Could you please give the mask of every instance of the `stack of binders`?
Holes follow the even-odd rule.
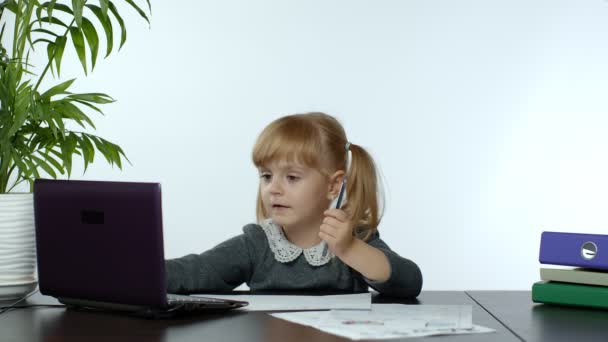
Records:
[[[607,309],[608,305],[608,235],[549,232],[542,232],[539,259],[541,264],[547,264],[567,266],[573,266],[568,268],[541,268],[540,273],[542,281],[535,283],[532,288],[532,298],[534,302],[572,306],[580,306]]]

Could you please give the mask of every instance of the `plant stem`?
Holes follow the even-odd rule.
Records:
[[[42,81],[42,80],[50,67],[51,66],[56,54],[57,50],[58,49],[54,49],[53,52],[52,56],[49,60],[39,78],[34,88],[33,89],[34,93],[38,88]],[[72,20],[62,37],[65,37],[67,40],[67,33],[68,35],[70,29],[74,23],[76,19],[72,19]]]
[[[0,176],[0,193],[4,193],[6,192],[6,188],[8,181],[4,179],[6,177]]]
[[[3,7],[1,8],[0,9],[0,18],[2,18],[2,15],[4,11],[4,7]],[[6,5],[6,0],[5,3],[0,4],[1,5]]]
[[[34,88],[33,87],[33,92],[36,92],[49,68],[50,68],[57,52],[57,49],[53,49],[53,53],[51,58],[49,58],[49,60],[38,79],[38,80]],[[67,39],[67,33],[68,35],[70,29],[76,20],[74,19],[73,18],[65,32],[62,36],[63,37]],[[32,134],[26,145],[30,145],[29,144],[33,138],[34,134],[32,132]],[[36,128],[40,127],[41,122],[38,122]]]
[[[7,191],[7,193],[9,192],[16,187],[16,186],[24,181],[28,180],[24,178],[14,183],[12,187]]]
[[[8,172],[7,173],[6,180],[8,184],[8,181],[13,172],[16,167],[16,163],[14,163],[10,168]]]
[[[23,25],[24,24],[23,28],[21,32],[22,36],[17,38],[19,38],[17,49],[17,56],[19,61],[22,61],[26,41],[28,41],[30,20],[35,6],[36,1],[27,1],[27,6],[24,14],[26,14],[22,20]]]
[[[8,183],[13,172],[16,166],[16,162],[11,165],[12,158],[8,158],[10,159],[6,162],[8,163],[6,167],[8,170],[7,172],[0,174],[0,193],[4,193],[9,192],[5,189],[8,187]],[[4,159],[2,162],[5,163]]]
[[[22,1],[18,1],[17,5],[17,9],[15,15],[15,22],[13,38],[13,40],[12,59],[16,59],[17,47],[18,25],[20,18],[21,9],[22,5]]]
[[[15,168],[16,164],[14,164],[10,167],[9,171],[0,175],[0,193],[7,193],[6,189],[12,173]],[[10,157],[9,160],[5,162],[7,163],[6,168],[8,169],[10,164],[12,160]],[[2,162],[5,163],[4,159]]]

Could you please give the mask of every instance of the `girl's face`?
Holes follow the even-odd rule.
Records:
[[[329,206],[332,197],[329,178],[316,170],[294,162],[274,162],[259,169],[260,179],[260,191],[263,205],[268,216],[274,223],[284,227],[320,226],[323,217],[323,213]]]

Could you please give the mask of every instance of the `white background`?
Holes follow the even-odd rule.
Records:
[[[538,278],[540,233],[544,230],[605,233],[608,226],[608,66],[608,2],[599,0],[325,1],[277,1],[226,0],[220,1],[154,1],[151,28],[128,8],[122,6],[128,29],[128,41],[121,51],[98,63],[96,70],[85,79],[72,48],[64,57],[62,80],[77,76],[74,91],[108,93],[118,101],[105,107],[105,118],[92,113],[99,135],[123,147],[132,163],[121,170],[107,166],[100,155],[84,176],[79,162],[72,178],[162,182],[166,257],[203,251],[240,232],[243,225],[254,221],[257,175],[249,156],[259,130],[279,116],[306,111],[326,111],[343,122],[350,140],[369,149],[380,167],[386,183],[387,208],[380,229],[383,238],[398,253],[417,262],[423,271],[425,290],[492,289],[529,289]],[[44,55],[33,60],[42,65]]]

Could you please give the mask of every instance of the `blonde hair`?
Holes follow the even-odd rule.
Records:
[[[282,160],[296,162],[318,170],[323,174],[328,175],[338,170],[345,170],[347,179],[346,194],[346,202],[342,209],[346,211],[357,227],[353,233],[361,239],[366,240],[376,231],[382,216],[383,195],[378,185],[378,177],[375,164],[369,153],[362,147],[351,143],[349,149],[352,155],[350,168],[346,171],[347,155],[346,145],[348,141],[342,125],[333,117],[324,113],[315,112],[284,116],[270,123],[259,135],[252,151],[252,160],[255,166],[259,168],[268,164],[273,161]],[[267,218],[267,214],[262,203],[261,194],[258,189],[256,215],[259,222]]]

